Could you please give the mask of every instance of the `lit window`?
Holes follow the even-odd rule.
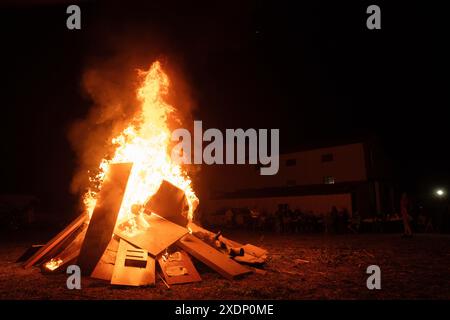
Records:
[[[335,180],[333,176],[325,176],[323,180],[324,182],[324,184],[334,184],[335,182]]]

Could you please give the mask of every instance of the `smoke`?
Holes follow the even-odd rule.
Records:
[[[88,187],[94,187],[89,178],[95,175],[102,159],[113,156],[114,149],[111,140],[127,127],[140,109],[140,103],[136,97],[136,91],[140,83],[137,69],[147,70],[155,60],[159,60],[170,79],[170,91],[166,101],[176,108],[178,112],[169,118],[169,127],[173,129],[181,127],[190,128],[192,124],[191,112],[194,105],[188,84],[183,80],[181,68],[176,64],[176,56],[172,60],[169,55],[155,55],[138,45],[128,43],[127,50],[118,50],[112,58],[106,59],[92,58],[82,77],[82,88],[91,101],[92,105],[86,117],[75,121],[70,127],[68,136],[72,147],[75,152],[77,160],[77,166],[70,187],[71,192],[77,194],[84,194]]]
[[[90,68],[85,71],[83,76],[82,85],[85,92],[89,97],[92,102],[92,106],[89,111],[85,119],[75,121],[71,126],[69,132],[69,139],[77,158],[78,167],[73,178],[71,185],[71,192],[76,193],[82,193],[89,185],[89,176],[96,171],[102,158],[107,157],[112,152],[110,140],[122,130],[123,130],[134,114],[137,110],[138,105],[133,93],[133,87],[132,76],[130,72],[111,61]]]

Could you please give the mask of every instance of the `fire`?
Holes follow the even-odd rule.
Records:
[[[45,268],[46,268],[51,271],[53,271],[57,269],[58,267],[62,265],[63,261],[62,259],[58,258],[52,258],[51,260],[46,263],[45,264]]]
[[[192,221],[194,209],[199,202],[191,186],[191,180],[181,166],[172,161],[169,150],[171,132],[168,126],[168,116],[177,111],[174,107],[166,102],[165,98],[169,92],[170,82],[168,77],[164,72],[160,63],[156,60],[147,71],[138,70],[138,74],[142,79],[141,85],[137,91],[137,97],[140,104],[139,110],[127,127],[111,141],[115,148],[114,155],[109,159],[104,158],[99,165],[99,173],[90,177],[90,181],[99,188],[91,188],[84,194],[84,203],[87,211],[91,216],[95,205],[98,191],[111,163],[133,162],[133,166],[130,175],[120,211],[118,221],[133,218],[132,209],[144,205],[158,189],[163,179],[168,181],[184,191],[186,195],[189,206],[188,218]]]

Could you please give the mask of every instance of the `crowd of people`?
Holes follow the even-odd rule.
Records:
[[[214,216],[219,219],[207,221],[206,225],[225,226],[235,228],[244,228],[256,231],[269,231],[279,233],[316,233],[320,232],[332,234],[339,234],[364,232],[387,233],[403,233],[403,237],[410,238],[414,232],[425,233],[450,233],[450,206],[446,205],[433,209],[430,205],[426,209],[421,205],[414,205],[405,193],[400,197],[398,213],[385,214],[379,213],[365,216],[363,219],[356,210],[351,213],[345,208],[339,208],[332,206],[328,212],[320,213],[290,208],[288,204],[280,204],[276,210],[272,212],[260,210],[256,207],[250,208],[230,208]]]
[[[245,227],[253,230],[266,231],[271,231],[279,233],[311,233],[315,232],[338,233],[358,232],[360,222],[355,214],[351,218],[347,209],[338,210],[336,207],[332,207],[330,212],[323,214],[317,214],[310,211],[302,211],[298,209],[293,210],[287,205],[280,205],[275,212],[261,212],[255,208],[247,210],[240,209],[236,210],[228,209],[225,213],[225,224],[230,227]]]

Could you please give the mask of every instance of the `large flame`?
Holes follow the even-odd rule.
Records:
[[[99,172],[90,178],[91,182],[99,188],[90,188],[84,196],[84,201],[87,212],[91,215],[95,206],[98,191],[111,163],[132,162],[133,165],[119,214],[118,221],[134,217],[131,210],[135,205],[139,206],[144,204],[158,189],[163,179],[168,181],[184,191],[189,205],[188,219],[192,220],[195,207],[199,202],[191,186],[191,180],[179,165],[172,161],[169,150],[171,134],[167,121],[169,114],[176,112],[175,108],[166,102],[164,98],[168,95],[170,83],[169,79],[162,69],[160,63],[156,60],[147,71],[139,71],[139,75],[142,79],[142,83],[137,92],[137,98],[141,105],[138,112],[130,122],[129,126],[111,141],[115,147],[114,155],[109,159],[104,158],[99,165]]]

